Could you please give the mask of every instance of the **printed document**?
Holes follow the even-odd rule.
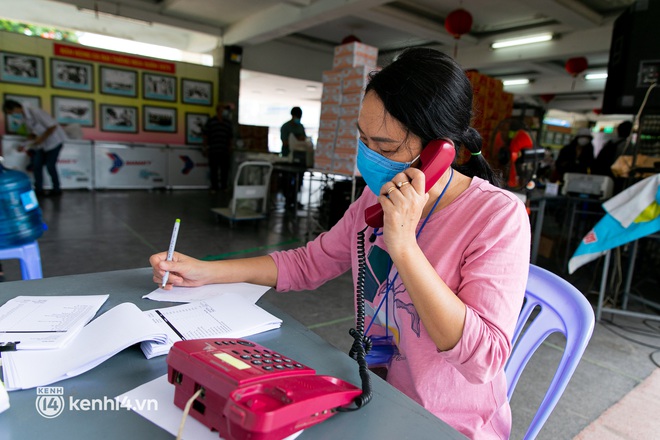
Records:
[[[64,348],[51,350],[31,350],[4,352],[2,357],[5,383],[8,390],[25,389],[48,385],[61,380],[81,374],[95,367],[124,349],[146,339],[151,339],[164,341],[166,337],[157,326],[145,319],[142,311],[133,303],[123,303],[106,312],[87,325],[74,340]]]
[[[223,295],[204,300],[167,308],[156,309],[144,312],[151,322],[155,324],[167,335],[168,339],[166,343],[154,341],[145,341],[140,345],[147,359],[168,353],[171,346],[176,342],[182,340],[210,338],[216,337],[229,338],[237,338],[244,337],[280,327],[282,321],[254,304],[242,294],[228,294]]]
[[[203,338],[238,338],[245,337],[280,327],[282,321],[254,304],[241,294],[221,296],[207,300],[147,311],[140,310],[134,303],[123,303],[109,310],[86,325],[70,343],[63,348],[48,350],[28,350],[3,352],[2,356],[5,384],[8,391],[48,385],[61,380],[81,374],[93,368],[119,352],[139,342],[143,352],[147,358],[167,354],[175,341]]]
[[[108,298],[108,295],[87,295],[85,296],[18,296],[8,301],[0,307],[0,342],[20,342],[15,346],[19,350],[60,348],[66,346],[96,314]]]

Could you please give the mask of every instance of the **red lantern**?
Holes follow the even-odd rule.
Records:
[[[565,66],[566,71],[574,77],[585,71],[588,67],[588,60],[584,57],[575,57],[567,60]]]
[[[470,32],[473,22],[472,15],[467,11],[463,9],[457,9],[448,14],[444,22],[446,30],[457,39],[462,35]]]
[[[464,34],[469,33],[472,27],[473,21],[472,15],[467,11],[463,9],[456,9],[448,14],[444,23],[446,30],[457,40]],[[456,40],[454,52],[454,57],[456,59],[458,43]]]
[[[574,90],[577,76],[588,68],[588,60],[584,57],[575,57],[567,60],[565,67],[566,71],[573,76],[572,86],[571,90]]]
[[[358,37],[352,34],[350,34],[342,39],[341,44],[341,45],[356,42],[360,43],[361,41]]]
[[[555,98],[555,94],[541,94],[540,97],[541,100],[547,104]]]

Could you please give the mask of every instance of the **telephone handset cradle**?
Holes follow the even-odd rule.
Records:
[[[423,150],[420,156],[420,169],[426,176],[425,192],[435,185],[440,178],[453,163],[455,155],[455,151],[454,147],[450,142],[441,139],[431,141]],[[365,222],[370,226],[374,228],[379,228],[383,227],[384,217],[383,210],[379,202],[365,209]]]

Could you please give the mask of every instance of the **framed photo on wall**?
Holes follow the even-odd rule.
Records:
[[[44,69],[44,58],[39,56],[7,52],[0,52],[0,81],[25,85],[40,86],[45,86]]]
[[[3,97],[3,102],[9,100],[13,100],[33,108],[41,108],[41,98],[38,96],[24,95],[5,93]],[[5,132],[8,134],[18,134],[21,126],[23,125],[22,121],[12,115],[5,114]]]
[[[146,99],[176,102],[177,79],[173,76],[155,74],[144,72],[142,84],[143,98]]]
[[[102,66],[100,68],[100,92],[105,94],[116,95],[131,97],[137,97],[137,71],[113,68]]]
[[[199,145],[203,144],[202,130],[204,126],[210,115],[201,113],[185,113],[185,134],[186,144]]]
[[[71,124],[78,124],[83,127],[92,127],[95,125],[94,108],[94,101],[91,99],[84,99],[59,96],[52,96],[52,110],[53,116],[58,123],[66,125]]]
[[[213,86],[212,82],[186,79],[182,79],[182,90],[181,94],[183,103],[192,104],[211,106],[213,101]]]
[[[54,88],[66,89],[80,91],[93,92],[93,64],[75,62],[67,60],[53,58],[51,61],[51,86]]]
[[[151,106],[143,106],[143,130],[146,131],[158,132],[175,133],[176,129],[177,109],[175,108]]]
[[[100,104],[100,127],[102,131],[129,133],[138,133],[138,108],[133,106],[129,106],[106,104]]]

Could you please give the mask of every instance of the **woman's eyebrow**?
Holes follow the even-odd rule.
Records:
[[[390,143],[400,143],[400,141],[389,138],[383,137],[371,137],[371,139],[377,142]],[[364,131],[363,131],[359,125],[359,123],[356,123],[359,132],[363,135],[365,135]]]

